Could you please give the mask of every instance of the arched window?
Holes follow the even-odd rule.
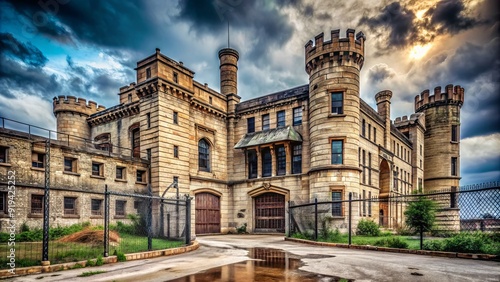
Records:
[[[131,138],[132,156],[136,158],[140,158],[140,125],[139,123],[135,123],[129,127],[129,130]]]
[[[208,142],[204,139],[200,139],[198,146],[199,151],[198,154],[198,158],[199,170],[202,171],[210,171],[210,146]]]
[[[94,138],[94,144],[95,148],[100,150],[112,152],[111,138],[111,134],[109,133],[104,133],[99,135]]]

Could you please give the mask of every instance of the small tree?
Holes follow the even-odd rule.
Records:
[[[423,247],[423,231],[430,231],[434,223],[435,219],[435,212],[436,206],[435,202],[427,198],[423,195],[420,195],[416,200],[409,203],[405,212],[406,221],[406,225],[412,230],[420,232],[420,249],[424,248]]]

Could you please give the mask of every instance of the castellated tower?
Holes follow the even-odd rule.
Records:
[[[347,29],[347,38],[339,38],[339,30],[331,30],[331,41],[323,41],[323,33],[316,35],[314,45],[310,40],[305,46],[305,57],[306,71],[309,76],[309,121],[310,143],[310,198],[327,199],[332,199],[332,192],[341,192],[342,199],[347,199],[349,192],[359,193],[359,185],[360,173],[358,155],[360,128],[360,117],[359,76],[364,60],[364,47],[365,35],[360,31],[355,38],[354,29]]]
[[[415,96],[415,111],[425,113],[425,119],[426,129],[424,137],[424,143],[425,147],[424,156],[425,175],[424,182],[425,192],[431,192],[443,189],[455,189],[459,186],[460,174],[460,110],[464,100],[464,88],[459,86],[447,85],[444,93],[441,91],[441,87],[435,87],[433,96],[429,94],[429,90],[425,90],[419,95]]]
[[[102,105],[97,106],[97,103],[93,101],[86,101],[85,99],[72,96],[59,96],[53,98],[53,111],[57,121],[57,139],[63,141],[68,141],[68,135],[70,135],[69,140],[71,145],[78,144],[83,144],[85,143],[83,139],[90,139],[90,128],[87,119],[90,115],[105,109]]]
[[[375,95],[375,97],[377,104],[377,110],[380,117],[385,121],[384,140],[384,147],[386,148],[390,148],[390,139],[391,135],[390,128],[391,130],[390,109],[390,104],[391,104],[390,100],[392,96],[392,92],[388,90],[384,90],[379,92]]]

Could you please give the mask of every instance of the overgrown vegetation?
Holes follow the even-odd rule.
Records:
[[[98,270],[99,271],[92,271],[84,272],[81,274],[76,276],[81,277],[86,277],[95,275],[99,274],[106,273],[106,271],[102,271]]]
[[[85,222],[80,224],[75,224],[68,226],[60,227],[62,226],[52,227],[49,230],[49,240],[56,240],[62,237],[82,230],[85,228],[90,226],[90,222]],[[21,232],[16,235],[16,242],[34,242],[43,240],[43,231],[41,228],[31,229],[24,223],[21,226]],[[0,241],[6,242],[11,234],[8,233],[0,233]]]
[[[244,224],[236,229],[237,233],[240,234],[246,234],[247,232],[247,223],[244,223]]]
[[[447,238],[440,240],[428,240],[424,242],[423,248],[426,250],[455,252],[468,253],[482,253],[500,255],[500,241],[497,234],[491,234],[479,232],[473,233],[459,233]]]

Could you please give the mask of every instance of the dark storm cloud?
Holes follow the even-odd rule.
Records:
[[[24,16],[33,26],[39,32],[50,38],[54,38],[61,42],[72,42],[74,37],[83,42],[105,46],[123,47],[123,45],[140,46],[147,36],[155,33],[156,29],[153,20],[148,17],[146,2],[142,1],[123,1],[119,0],[101,1],[52,1],[53,5],[44,5],[39,3],[46,3],[51,1],[13,0],[8,0],[18,13]],[[68,27],[69,31],[63,27]]]
[[[362,25],[366,25],[372,30],[378,30],[381,28],[388,29],[389,31],[387,36],[383,36],[388,38],[388,45],[391,46],[398,47],[407,45],[408,41],[414,39],[417,34],[417,30],[413,23],[415,16],[412,11],[401,6],[400,2],[395,2],[388,5],[381,10],[380,14],[374,17],[369,17],[365,16],[360,19],[359,24]]]
[[[18,41],[12,34],[8,33],[0,33],[0,56],[11,57],[15,59],[19,59],[28,65],[35,68],[43,67],[47,61],[47,58],[43,55],[41,51],[30,43],[24,44]]]
[[[394,77],[395,73],[386,65],[377,65],[369,69],[368,75],[369,79],[369,84],[375,83],[376,84],[381,82],[388,78]]]
[[[434,7],[433,7],[428,10],[425,14],[425,16],[430,17],[430,21],[431,29],[435,29],[440,34],[446,33],[450,33],[454,34],[462,30],[468,29],[479,23],[478,21],[465,15],[464,14],[465,6],[461,1],[451,0],[439,1]]]
[[[488,159],[488,161],[483,163],[481,163],[474,165],[469,165],[464,168],[463,166],[460,172],[465,173],[482,173],[487,172],[500,171],[500,158],[496,158],[494,159]]]

